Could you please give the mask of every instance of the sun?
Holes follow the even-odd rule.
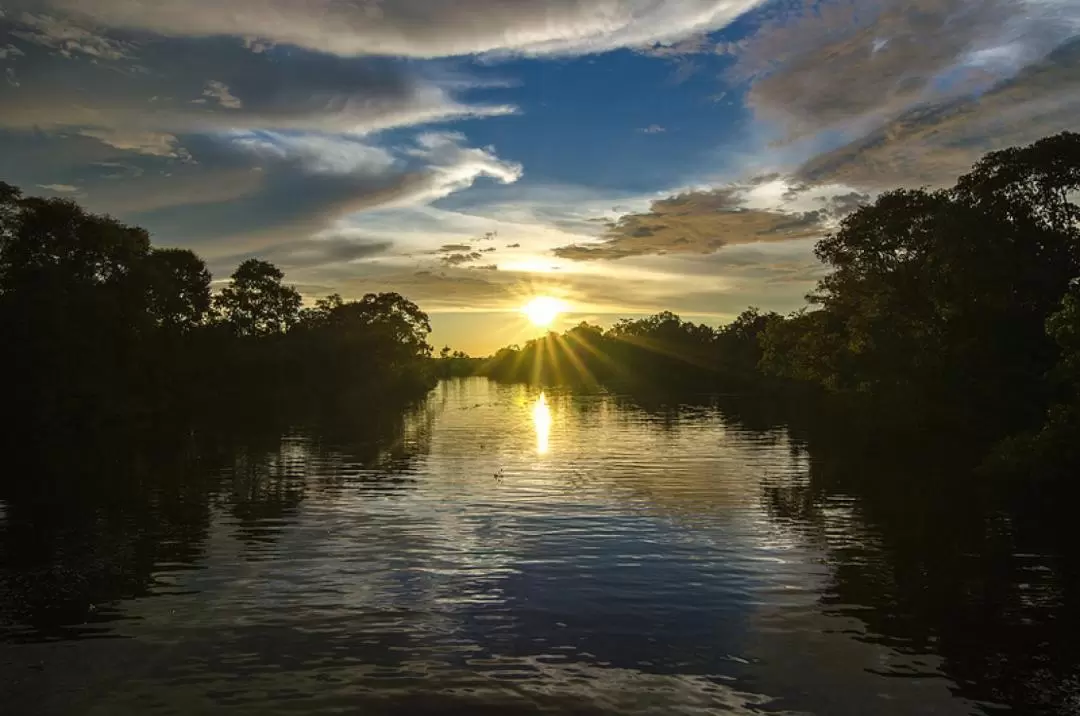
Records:
[[[541,327],[549,327],[564,309],[564,303],[557,299],[545,296],[538,296],[533,298],[521,308],[521,312],[525,315],[532,324]]]

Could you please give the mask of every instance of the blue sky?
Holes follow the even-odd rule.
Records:
[[[563,322],[599,321],[669,309],[696,320],[723,323],[748,305],[794,311],[822,273],[811,247],[848,212],[890,187],[948,184],[986,151],[1077,128],[1080,104],[1080,2],[1065,0],[377,0],[343,3],[326,0],[0,0],[0,178],[36,195],[65,196],[149,229],[159,244],[193,247],[222,281],[242,258],[259,255],[277,263],[310,300],[333,291],[353,299],[371,291],[399,291],[432,313],[436,341],[481,354],[534,333],[516,310],[534,294],[559,296],[570,309]]]

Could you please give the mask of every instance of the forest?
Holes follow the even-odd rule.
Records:
[[[638,320],[623,320],[606,329],[582,323],[571,330],[500,350],[477,370],[496,379],[659,393],[678,391],[753,391],[842,406],[880,429],[943,434],[963,432],[995,446],[991,462],[1012,472],[1048,479],[1070,476],[1080,467],[1080,231],[1076,198],[1080,183],[1080,134],[1065,132],[1022,147],[988,153],[949,189],[893,189],[844,218],[836,231],[819,241],[814,252],[829,270],[801,310],[788,315],[750,309],[719,329],[684,321],[669,311]]]
[[[254,258],[243,261],[218,292],[212,291],[212,277],[205,262],[191,250],[153,247],[147,231],[84,210],[73,201],[24,196],[17,188],[0,182],[0,363],[7,374],[6,407],[18,425],[4,436],[9,440],[41,439],[48,442],[111,427],[189,426],[210,419],[223,423],[241,415],[296,414],[296,410],[322,410],[342,405],[392,407],[426,394],[435,380],[430,367],[429,318],[414,303],[394,293],[369,294],[354,302],[333,294],[305,308],[300,294],[273,264]]]

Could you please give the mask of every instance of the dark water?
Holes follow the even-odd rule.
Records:
[[[556,395],[474,379],[443,383],[420,408],[378,422],[239,439],[224,445],[131,458],[125,444],[45,480],[30,467],[6,479],[40,487],[17,491],[0,503],[0,712],[15,714],[413,714],[458,713],[687,714],[738,713],[862,714],[1080,713],[1080,660],[1075,563],[1054,536],[983,500],[940,489],[946,478],[878,456],[846,457],[808,425],[789,429],[778,420],[725,403],[647,410],[613,397]]]

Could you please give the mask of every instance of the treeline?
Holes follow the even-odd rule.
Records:
[[[760,383],[759,364],[762,354],[759,336],[771,320],[780,320],[780,316],[749,309],[728,325],[717,329],[683,320],[672,312],[663,312],[644,319],[623,319],[607,330],[584,322],[562,334],[550,333],[545,337],[528,341],[523,347],[513,346],[501,349],[477,368],[479,373],[499,380],[528,382],[550,385],[568,385],[584,389],[602,387],[638,392],[689,389],[711,390],[719,386],[744,386]]]
[[[433,359],[433,372],[440,378],[467,377],[478,374],[485,361],[481,358],[472,357],[463,351],[456,350],[452,351],[449,346],[444,346],[439,352],[438,356]]]
[[[394,293],[370,294],[355,302],[333,295],[305,309],[301,296],[273,264],[255,259],[244,261],[215,295],[206,263],[190,250],[154,248],[146,231],[84,210],[73,201],[23,196],[17,188],[0,182],[0,364],[5,372],[5,408],[21,434],[77,433],[101,425],[187,420],[200,415],[257,414],[302,404],[370,406],[373,401],[404,400],[423,394],[431,385],[428,317],[415,304]]]
[[[891,190],[844,219],[836,232],[818,243],[814,253],[831,270],[809,297],[809,307],[787,316],[748,310],[730,325],[717,329],[686,322],[669,313],[617,324],[607,331],[584,324],[569,331],[499,351],[481,370],[496,378],[542,382],[657,388],[757,385],[790,392],[810,390],[834,396],[896,422],[976,431],[991,439],[1017,434],[999,452],[1021,470],[1066,474],[1080,467],[1080,212],[1075,200],[1080,186],[1080,134],[1062,133],[1027,146],[989,153],[950,189]]]

